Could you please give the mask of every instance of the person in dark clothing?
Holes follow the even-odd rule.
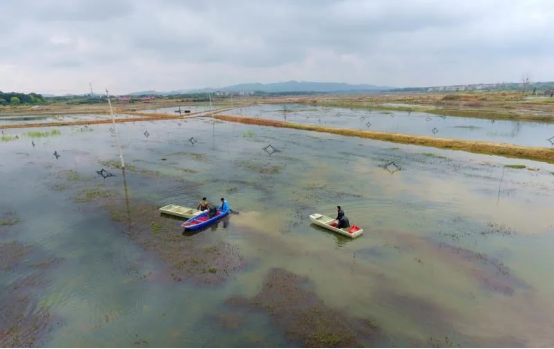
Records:
[[[344,212],[341,208],[341,206],[337,206],[337,208],[338,214],[336,219],[337,221],[337,228],[347,228],[350,226],[348,218],[345,216]]]
[[[208,213],[209,218],[212,218],[216,216],[218,210],[216,206],[214,206],[209,208]]]
[[[207,201],[206,197],[203,197],[202,201],[201,201],[197,207],[198,210],[203,211],[208,210],[210,207],[209,203]]]

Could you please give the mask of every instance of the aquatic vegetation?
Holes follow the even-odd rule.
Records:
[[[160,172],[161,171],[157,171],[146,169],[142,169],[126,162],[125,167],[125,171],[129,171],[142,174],[153,177],[162,177],[167,176]],[[107,167],[117,169],[121,169],[121,165],[120,161],[116,160],[103,160],[98,162],[101,164]]]
[[[75,132],[84,133],[86,133],[94,131],[94,129],[90,127],[79,127],[79,128],[75,130]]]
[[[512,164],[510,165],[504,165],[504,167],[514,169],[524,169],[527,167],[524,165]]]
[[[212,240],[210,234],[182,234],[182,230],[176,228],[176,220],[161,216],[156,207],[145,203],[131,205],[128,211],[120,202],[108,200],[101,207],[108,209],[113,220],[117,222],[125,222],[128,218],[129,224],[125,231],[126,236],[143,248],[158,255],[167,267],[169,273],[176,282],[186,280],[204,284],[218,284],[226,281],[233,272],[243,269],[246,264],[239,252],[238,247],[222,240]]]
[[[8,134],[2,134],[0,138],[1,141],[4,142],[8,142],[13,141],[17,139],[16,136]]]
[[[27,275],[16,279],[7,287],[0,288],[0,320],[0,347],[26,347],[43,346],[46,338],[53,328],[53,323],[48,307],[41,306],[36,300],[36,291],[45,287],[47,283],[43,275],[44,271],[53,266],[60,259],[54,258],[49,258],[34,264],[27,266]],[[0,271],[8,271],[20,267],[35,249],[31,246],[12,241],[7,243],[0,243]]]
[[[40,273],[33,273],[33,274],[17,281],[7,289],[1,292],[3,302],[0,306],[0,312],[2,315],[2,321],[0,321],[0,347],[30,347],[43,346],[49,334],[53,330],[54,322],[48,308],[40,306],[31,296],[39,289],[45,287],[46,282]],[[35,309],[30,312],[29,309]]]
[[[116,169],[121,169],[121,162],[118,160],[100,160],[99,163],[104,166]],[[140,171],[133,165],[126,163],[125,166],[125,170],[136,172]]]
[[[481,129],[481,127],[471,125],[467,126],[462,125],[460,126],[454,126],[454,128],[468,129],[473,130],[477,129]]]
[[[422,155],[429,157],[435,158],[446,159],[447,159],[447,157],[439,155],[432,153],[423,153]]]
[[[250,130],[246,131],[245,131],[242,136],[245,138],[249,138],[251,139],[255,137],[256,137],[256,133],[254,131]]]
[[[80,181],[84,179],[77,171],[73,170],[62,170],[58,175],[59,178],[62,178],[69,182],[75,182]]]
[[[432,348],[447,348],[460,347],[460,345],[456,344],[455,344],[450,340],[448,336],[445,336],[444,339],[436,338],[432,336],[430,336],[427,340],[427,345]]]
[[[51,188],[54,190],[59,191],[63,191],[67,189],[68,188],[67,185],[63,184],[56,184]]]
[[[46,137],[57,136],[61,135],[61,131],[56,129],[48,131],[30,131],[25,134],[27,137],[34,138],[42,138]]]
[[[94,201],[101,198],[102,199],[106,199],[111,197],[113,195],[109,191],[100,189],[101,188],[91,188],[89,189],[85,189],[80,191],[74,196],[73,200],[76,202],[81,203],[85,203]]]
[[[516,234],[515,230],[511,228],[504,225],[491,222],[486,223],[487,229],[488,230],[484,230],[479,234],[484,235],[514,235]]]
[[[175,152],[168,155],[171,156],[185,156],[190,158],[194,160],[200,161],[202,162],[209,161],[209,159],[205,154],[190,152],[183,151],[181,152]]]
[[[161,224],[157,223],[152,223],[151,226],[151,230],[153,234],[157,234],[161,232],[163,228],[163,226]]]
[[[31,247],[18,242],[12,241],[5,243],[0,243],[0,270],[9,270],[13,268],[19,264],[23,259],[27,253],[31,250]]]
[[[192,174],[198,173],[198,171],[193,169],[184,168],[180,168],[179,170],[185,173]]]
[[[262,174],[277,174],[281,172],[282,167],[277,165],[271,165],[270,163],[262,164],[251,161],[244,160],[244,161],[237,162],[239,166],[249,169]]]
[[[8,212],[1,215],[0,216],[0,226],[11,226],[16,224],[19,222],[19,218],[16,214],[15,212]]]
[[[272,269],[266,277],[259,293],[251,299],[237,297],[228,299],[227,303],[233,307],[243,307],[255,309],[263,309],[269,313],[274,323],[285,331],[287,337],[307,347],[351,347],[368,346],[377,336],[379,332],[373,321],[351,317],[339,311],[329,308],[315,293],[312,285],[308,278],[297,275],[283,269]]]

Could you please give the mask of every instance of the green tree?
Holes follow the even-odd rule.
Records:
[[[7,105],[8,104],[6,100],[1,98],[0,99],[0,105]]]
[[[11,105],[18,105],[20,104],[20,100],[19,98],[14,96],[15,97],[11,97],[10,101]]]

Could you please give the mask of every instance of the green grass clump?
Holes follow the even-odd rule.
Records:
[[[151,229],[153,234],[157,234],[161,232],[163,227],[161,224],[157,223],[152,223],[151,225]]]
[[[15,217],[11,218],[0,219],[0,226],[11,226],[16,224],[19,222],[19,218]]]
[[[79,180],[83,178],[81,176],[77,171],[73,170],[69,170],[64,172],[67,181],[74,182]]]
[[[211,246],[206,248],[205,249],[204,247],[203,252],[208,253],[214,253],[212,254],[218,253],[218,249],[217,246]]]
[[[47,131],[30,131],[26,133],[26,136],[32,138],[41,138],[45,137],[56,136],[61,135],[61,131],[54,129],[55,130]]]
[[[17,139],[14,137],[16,136],[8,135],[5,134],[1,136],[0,140],[3,142],[9,142]]]
[[[243,137],[248,138],[254,138],[256,135],[254,131],[250,130],[247,131],[243,133]]]
[[[214,274],[217,272],[217,268],[213,267],[211,267],[207,270],[211,273]]]
[[[80,192],[74,197],[74,201],[80,203],[91,202],[98,199],[105,199],[110,197],[111,193],[105,190],[97,189],[85,189]]]
[[[526,167],[525,165],[521,165],[514,164],[510,165],[505,165],[506,168],[519,169],[525,169]]]

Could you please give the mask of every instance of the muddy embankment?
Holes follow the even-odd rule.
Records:
[[[459,150],[474,153],[540,161],[550,163],[554,163],[554,149],[543,148],[539,147],[532,147],[477,141],[440,138],[385,132],[371,131],[351,129],[327,127],[307,124],[301,124],[257,118],[252,118],[228,115],[218,115],[214,116],[219,120],[246,124],[294,129],[319,132],[391,142],[396,143],[415,145],[453,150]]]

